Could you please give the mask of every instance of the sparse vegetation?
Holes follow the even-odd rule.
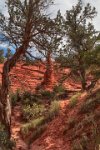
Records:
[[[32,135],[32,136],[29,141],[28,143],[29,145],[43,134],[47,127],[46,125],[42,125],[37,128],[35,130]]]
[[[8,142],[8,136],[5,130],[5,128],[0,122],[0,148],[3,150],[12,150],[12,148],[14,148],[16,143],[14,142],[16,141],[10,140]]]
[[[28,123],[22,125],[21,129],[21,133],[24,135],[27,135],[31,129],[35,129],[34,130],[39,126],[41,126],[44,122],[44,117],[40,117],[38,118],[33,120]]]
[[[53,100],[55,95],[54,96],[54,92],[49,91],[45,90],[47,91],[42,91],[39,93],[43,96],[41,97],[45,99],[50,99],[52,101]]]
[[[72,108],[73,108],[77,105],[79,96],[82,94],[80,93],[76,93],[78,94],[73,95],[70,100],[69,107]]]
[[[44,126],[56,116],[59,112],[59,107],[60,109],[59,104],[59,102],[57,101],[53,101],[50,106],[49,110],[47,110],[46,113],[40,112],[41,110],[41,108],[39,112],[38,110],[38,113],[34,111],[36,110],[32,109],[34,110],[30,110],[27,112],[31,113],[33,112],[34,114],[37,113],[36,115],[33,116],[36,117],[37,114],[37,116],[36,120],[35,118],[34,120],[31,116],[31,121],[30,119],[29,123],[27,123],[23,124],[21,128],[21,132],[23,135],[24,136],[29,134],[31,129],[32,131],[33,129],[33,135],[32,133],[33,137],[35,136],[39,136],[37,135],[36,134],[36,133],[38,134],[39,131],[41,134],[41,130],[45,128]],[[43,110],[45,111],[46,110],[42,109]]]
[[[33,105],[31,106],[29,105],[23,106],[22,111],[22,115],[24,120],[27,121],[34,119],[43,115],[44,113],[45,115],[46,110],[45,106],[42,104],[33,103]]]
[[[87,96],[86,103],[85,101],[81,107],[79,112],[82,113],[86,113],[91,112],[91,109],[93,111],[99,104],[100,106],[100,94],[99,93],[100,91],[95,92],[97,93],[91,94],[88,98]]]
[[[17,102],[21,100],[21,95],[20,90],[18,90],[14,93],[12,92],[10,93],[10,97],[12,105],[12,106],[16,106]]]
[[[54,87],[53,91],[58,94],[61,94],[65,92],[66,90],[64,86],[60,85],[56,86],[58,85],[54,86]]]

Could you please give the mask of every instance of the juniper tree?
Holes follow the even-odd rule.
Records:
[[[44,11],[48,8],[49,4],[52,4],[52,0],[10,0],[6,0],[6,3],[9,15],[5,17],[1,12],[0,15],[0,31],[3,35],[3,39],[0,40],[7,40],[12,44],[15,46],[15,54],[9,59],[4,63],[3,71],[2,76],[2,84],[0,92],[0,119],[1,123],[5,125],[5,128],[8,134],[10,139],[10,127],[11,123],[10,121],[11,119],[10,108],[7,107],[11,104],[10,103],[8,99],[7,101],[8,97],[7,99],[9,92],[9,73],[16,63],[20,57],[26,53],[27,53],[28,49],[30,46],[34,46],[36,44],[41,44],[37,38],[36,37],[39,33],[43,34],[47,32],[48,21],[47,16],[45,12],[47,11]]]
[[[96,16],[97,13],[95,8],[93,6],[93,9],[89,3],[85,6],[84,7],[81,0],[79,0],[79,1],[76,6],[73,6],[71,10],[67,10],[65,15],[64,26],[66,42],[65,48],[64,51],[66,55],[67,53],[67,60],[70,58],[70,61],[68,61],[67,62],[72,69],[78,71],[80,76],[82,87],[82,89],[85,90],[86,86],[86,66],[85,59],[84,55],[88,54],[88,52],[92,50],[94,46],[97,39],[96,34],[98,32],[96,32],[92,23],[92,19]]]
[[[49,19],[48,32],[49,33],[41,34],[41,32],[38,36],[37,34],[37,39],[39,39],[39,43],[40,41],[41,45],[36,45],[36,46],[38,50],[45,59],[46,61],[46,70],[44,74],[44,79],[42,83],[42,85],[48,85],[48,86],[52,84],[54,81],[54,73],[52,60],[54,57],[54,56],[58,49],[62,39],[62,34],[61,23],[60,21],[62,20],[59,20],[59,16],[61,16],[60,12],[59,11],[59,15],[55,16],[57,17],[53,19],[54,20]]]

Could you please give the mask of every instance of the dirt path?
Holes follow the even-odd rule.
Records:
[[[14,138],[16,142],[16,148],[13,150],[29,150],[27,146],[23,140],[22,139],[20,134],[21,122],[21,107],[22,106],[19,105],[15,106],[15,107],[12,112],[12,128],[11,126],[12,132],[12,138]]]

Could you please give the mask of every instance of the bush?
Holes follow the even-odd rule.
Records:
[[[35,103],[31,106],[29,105],[23,106],[22,111],[23,119],[26,121],[34,119],[36,119],[36,118],[41,116],[45,113],[46,109],[44,105]]]
[[[10,95],[10,99],[11,99],[12,106],[14,106],[18,103],[17,102],[21,100],[21,97],[20,90],[17,90],[16,93],[13,93],[13,91]]]
[[[56,85],[53,90],[55,94],[55,98],[58,99],[65,99],[66,98],[68,94],[67,95],[67,91],[64,86],[60,85]]]
[[[70,109],[71,108],[75,107],[78,101],[78,99],[81,93],[79,93],[75,94],[75,95],[71,97],[69,105]]]
[[[0,122],[0,148],[3,150],[12,150],[12,147],[15,147],[15,141],[11,140],[7,140],[9,139],[4,127]]]
[[[47,126],[46,125],[42,125],[40,126],[36,129],[35,130],[32,135],[32,136],[29,141],[29,145],[43,134],[46,129]]]
[[[39,126],[41,126],[44,122],[44,117],[40,117],[36,119],[29,122],[29,123],[22,125],[21,129],[21,133],[25,135],[27,135],[29,133],[30,129],[35,129]]]
[[[57,85],[53,87],[55,88],[52,90],[56,93],[61,94],[65,92],[66,91],[65,87],[64,87],[61,85]]]
[[[50,108],[48,114],[48,118],[51,119],[55,117],[58,113],[60,109],[60,107],[59,102],[55,100],[56,101],[51,102]]]
[[[48,91],[42,91],[40,92],[42,96],[42,98],[49,99],[53,99],[55,95],[54,96],[54,92]]]
[[[37,95],[32,93],[28,91],[25,91],[21,96],[21,98],[22,104],[27,105],[33,105],[34,102],[40,103],[41,101],[41,95]]]
[[[45,112],[41,112],[37,111],[40,113],[40,116],[37,116],[37,119],[31,120],[30,121],[30,122],[23,125],[22,124],[21,131],[22,135],[27,135],[30,133],[28,132],[34,129],[33,137],[39,136],[35,134],[38,134],[39,131],[40,133],[42,129],[40,128],[44,128],[44,127],[46,124],[47,123],[50,121],[58,114],[60,106],[59,107],[59,102],[58,101],[54,101],[54,103],[53,101],[48,111],[46,110],[47,111],[44,116],[43,113]],[[43,107],[42,110],[44,110]],[[35,108],[35,105],[34,106]],[[34,112],[34,109],[33,110]]]
[[[24,99],[28,98],[31,99],[32,93],[29,91],[25,91],[22,95],[23,100]]]
[[[82,105],[80,109],[80,113],[87,113],[94,110],[96,107],[97,106],[100,104],[100,99],[94,99],[96,100],[92,99],[90,99]]]

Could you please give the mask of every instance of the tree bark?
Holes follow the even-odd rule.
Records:
[[[0,119],[1,123],[5,126],[5,131],[7,132],[9,140],[11,136],[10,126],[11,128],[11,103],[9,97],[9,73],[10,71],[15,65],[22,53],[23,55],[24,51],[23,47],[19,47],[21,48],[18,48],[16,52],[12,58],[8,59],[5,63],[3,68],[2,79],[2,84],[0,92],[0,105],[1,103],[0,108]]]
[[[86,87],[87,83],[86,82],[85,71],[82,67],[80,70],[81,82],[83,92],[85,89],[86,91]]]
[[[80,55],[79,60],[79,69],[81,81],[82,89],[83,91],[86,90],[86,84],[87,86],[86,79],[86,74],[85,69],[83,65],[84,64],[82,60],[82,57]]]
[[[51,58],[51,53],[52,52],[48,51],[46,59],[46,70],[44,74],[44,79],[42,83],[42,85],[45,85],[43,86],[48,85],[46,86],[52,85],[54,81],[54,77],[53,66]]]
[[[9,98],[9,73],[11,70],[13,68],[20,57],[22,55],[24,55],[29,45],[30,39],[30,35],[32,27],[32,22],[30,18],[30,15],[29,18],[26,24],[25,32],[23,38],[22,47],[21,45],[18,49],[17,47],[15,54],[9,59],[4,63],[3,71],[2,76],[2,84],[0,92],[0,102],[1,106],[0,104],[1,108],[0,109],[1,111],[0,116],[1,114],[0,119],[1,123],[5,126],[5,130],[8,134],[8,139],[10,139],[11,135],[11,130],[10,132],[11,124],[11,104]]]

